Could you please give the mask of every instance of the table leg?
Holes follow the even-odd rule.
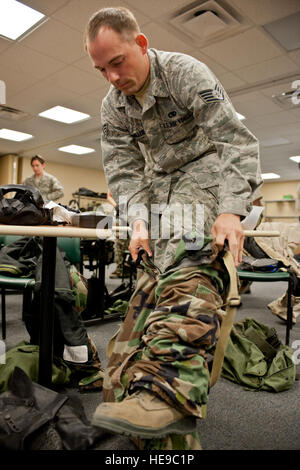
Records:
[[[40,339],[39,344],[40,348],[39,361],[39,375],[38,382],[39,384],[50,388],[52,384],[52,372],[53,350],[54,311],[55,276],[56,258],[56,246],[57,242],[56,237],[44,237],[43,242],[42,267],[41,292],[41,304],[40,327]]]
[[[101,314],[102,319],[104,316],[104,311],[106,307],[105,302],[105,259],[106,241],[104,240],[98,240],[99,245],[98,260],[98,271],[99,285],[98,283],[99,289],[99,307]]]
[[[291,276],[290,276],[288,284],[287,301],[287,317],[286,336],[286,345],[289,346],[290,340],[290,332],[292,328],[293,325],[292,320],[293,322],[293,317],[292,298],[292,280]]]

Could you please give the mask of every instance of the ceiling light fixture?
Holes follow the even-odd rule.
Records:
[[[29,139],[33,137],[32,135],[25,133],[8,129],[4,128],[0,129],[0,138],[8,140],[17,141],[24,141]]]
[[[300,156],[294,156],[290,157],[291,160],[297,163],[300,163]]]
[[[61,151],[74,154],[78,154],[78,155],[90,153],[95,152],[95,150],[94,149],[76,145],[69,145],[60,148],[57,150]]]
[[[275,179],[280,178],[280,175],[273,173],[265,173],[261,175],[263,177],[261,178],[265,180],[268,179]]]
[[[236,113],[239,120],[243,120],[247,118],[241,114],[237,112]]]
[[[88,119],[90,115],[80,112],[74,110],[69,108],[66,108],[62,106],[56,106],[54,107],[40,113],[39,112],[39,116],[56,121],[65,123],[70,124]]]
[[[12,40],[15,40],[19,38],[40,22],[45,16],[45,15],[15,0],[0,0],[0,35]]]

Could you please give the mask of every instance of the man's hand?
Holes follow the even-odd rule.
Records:
[[[217,245],[221,248],[223,247],[225,239],[228,240],[230,252],[232,253],[236,267],[242,260],[242,253],[244,241],[244,232],[241,224],[239,215],[231,214],[224,214],[219,215],[212,227],[212,234],[215,239]]]
[[[117,205],[114,199],[113,198],[112,194],[108,189],[107,196],[107,202],[111,204],[114,207],[118,206]]]
[[[133,222],[131,239],[129,247],[133,260],[136,261],[138,254],[139,249],[142,248],[147,252],[149,256],[152,256],[152,253],[150,249],[148,231],[145,224],[144,220],[137,220]]]

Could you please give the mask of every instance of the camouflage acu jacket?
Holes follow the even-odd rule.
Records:
[[[61,184],[56,177],[48,173],[43,172],[43,176],[39,179],[35,178],[34,175],[25,179],[23,184],[36,187],[41,193],[42,197],[46,200],[50,200],[55,201],[64,196],[63,188]]]
[[[107,183],[116,201],[120,195],[126,196],[130,201],[129,205],[135,203],[168,203],[172,177],[176,174],[179,179],[182,172],[191,174],[191,183],[203,189],[219,185],[219,202],[218,213],[231,213],[246,216],[251,208],[251,194],[261,183],[258,143],[257,140],[238,118],[231,102],[218,80],[206,65],[187,55],[149,49],[151,78],[142,109],[134,96],[127,96],[112,86],[102,104],[102,156]],[[141,147],[142,143],[151,154],[153,162],[150,179],[144,173],[145,161]]]

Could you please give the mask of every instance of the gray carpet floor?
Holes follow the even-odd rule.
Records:
[[[245,390],[242,386],[221,378],[211,390],[207,410],[207,419],[198,421],[197,429],[199,433],[202,446],[204,450],[300,450],[300,381],[296,381],[290,390],[279,393],[273,393],[261,391],[255,392]],[[281,340],[285,343],[285,323],[277,317],[267,308],[267,304],[281,295],[286,289],[286,283],[252,283],[251,293],[242,295],[242,305],[237,312],[236,321],[246,318],[253,318],[271,327],[275,328]],[[29,341],[29,336],[21,319],[21,296],[9,295],[7,299],[7,338],[5,342],[6,351],[22,340]],[[106,348],[109,340],[119,326],[120,320],[115,320],[86,327],[96,345],[103,367],[107,365]],[[135,450],[134,446],[127,437],[115,435],[108,435],[95,449],[100,450]],[[77,395],[82,401],[87,417],[91,418],[97,406],[102,400],[102,392],[79,393],[72,388],[71,392]],[[121,281],[109,279],[108,275],[114,269],[114,265],[110,265],[107,269],[107,284],[109,291],[114,289]],[[300,338],[300,317],[291,332],[291,345]],[[299,364],[297,370],[298,375],[300,371]]]

